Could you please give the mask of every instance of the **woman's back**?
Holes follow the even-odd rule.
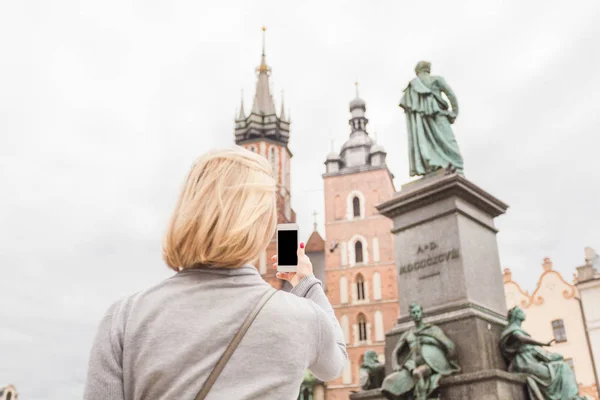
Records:
[[[95,348],[92,352],[103,356],[90,361],[90,375],[98,364],[113,363],[117,373],[121,367],[123,379],[96,377],[99,385],[115,385],[114,392],[122,392],[125,400],[152,399],[193,399],[250,311],[268,287],[253,266],[247,266],[237,269],[192,269],[181,272],[151,289],[133,296],[113,306],[104,321],[99,335],[108,334],[111,348],[101,349]],[[333,337],[331,330],[336,317],[327,314],[314,302],[289,293],[279,292],[267,303],[246,334],[206,399],[295,399],[306,368],[310,366],[318,377],[325,380],[338,376],[343,366],[340,348],[344,343],[319,343],[320,337]],[[309,289],[323,299],[324,293],[318,284]],[[95,399],[95,388],[87,386],[86,398]],[[325,359],[331,357],[325,347],[329,347],[334,359]],[[106,373],[102,368],[98,368],[98,373]],[[124,387],[118,387],[121,380]]]

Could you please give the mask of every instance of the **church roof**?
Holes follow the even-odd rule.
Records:
[[[307,242],[305,251],[308,252],[321,252],[325,250],[325,242],[317,230],[314,230]]]
[[[243,101],[242,103],[239,114],[235,121],[235,140],[236,144],[240,145],[245,142],[267,139],[276,142],[287,147],[289,140],[290,124],[289,115],[285,116],[283,100],[281,106],[281,111],[279,116],[277,116],[274,100],[270,90],[270,85],[269,78],[271,70],[266,61],[264,38],[265,27],[263,30],[263,46],[260,65],[256,68],[257,76],[256,90],[250,115],[246,116],[244,112]]]
[[[252,113],[262,115],[273,115],[276,113],[273,98],[270,92],[269,83],[270,68],[266,65],[266,58],[263,46],[263,52],[261,58],[261,65],[257,68],[258,76],[255,95],[252,109]]]

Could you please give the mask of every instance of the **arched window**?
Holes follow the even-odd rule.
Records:
[[[311,393],[309,388],[307,387],[305,387],[302,394],[302,400],[311,400]]]
[[[367,331],[366,320],[365,315],[361,313],[358,317],[359,342],[360,341],[366,341],[367,339]]]
[[[362,263],[363,261],[363,246],[361,241],[359,240],[358,239],[355,243],[354,248],[355,246],[355,263]]]
[[[348,285],[347,278],[343,275],[340,279],[340,304],[344,304],[348,303]]]
[[[373,284],[373,299],[376,300],[381,300],[382,298],[381,275],[378,271],[373,274],[372,280]]]
[[[341,318],[341,325],[345,340],[345,343],[350,343],[349,326],[348,316],[344,315]]]
[[[278,173],[276,155],[275,149],[276,148],[272,147],[270,149],[270,155],[269,157],[270,161],[273,171],[276,180],[278,180]]]
[[[375,323],[375,340],[378,341],[384,341],[385,339],[384,332],[383,315],[381,311],[377,310],[375,313],[374,317]]]
[[[256,152],[256,148],[253,146],[251,146],[250,149],[250,151],[255,152]]]
[[[364,279],[361,273],[356,276],[357,296],[357,300],[364,300],[365,298],[365,288]]]
[[[352,204],[353,202],[353,217],[359,217],[361,216],[360,209],[360,200],[359,198],[355,196],[353,199]]]

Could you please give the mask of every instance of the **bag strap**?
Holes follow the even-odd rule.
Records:
[[[242,325],[224,352],[211,373],[196,396],[194,400],[203,400],[207,395],[230,358],[246,333],[256,317],[268,301],[277,291],[275,288],[270,287],[261,298],[252,311],[246,318]]]

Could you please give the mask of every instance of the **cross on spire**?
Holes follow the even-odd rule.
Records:
[[[355,82],[356,98],[359,98],[359,85],[358,81]]]
[[[314,219],[313,226],[315,232],[317,229],[317,216],[318,214],[315,209],[312,214]]]

